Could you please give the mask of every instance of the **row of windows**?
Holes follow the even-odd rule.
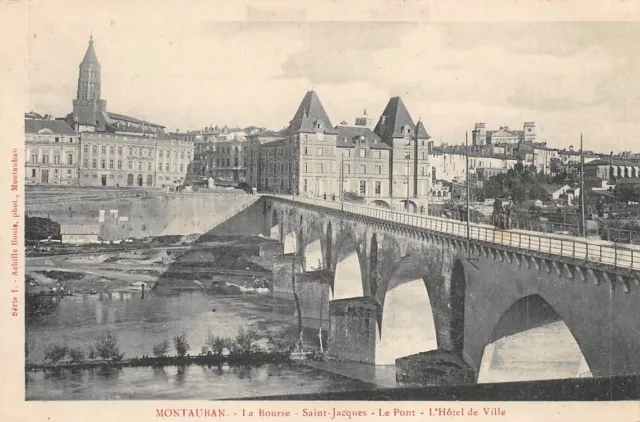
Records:
[[[39,156],[36,154],[32,155],[31,156],[31,160],[29,161],[33,164],[38,164],[39,162]],[[74,160],[73,159],[73,154],[67,154],[67,160],[66,164],[69,165],[73,165]],[[43,155],[42,158],[42,164],[51,164],[50,160],[48,155]],[[53,164],[61,164],[61,157],[58,155],[54,155],[53,158]]]
[[[37,170],[32,168],[31,177],[37,177]],[[71,169],[67,169],[67,173],[66,171],[67,176],[71,176],[72,174],[72,173]],[[58,176],[58,169],[54,169],[54,176]]]
[[[169,163],[164,164],[164,171],[169,172],[171,168],[173,172],[177,171],[176,170],[176,164],[174,164],[170,167]],[[91,160],[91,168],[95,169],[98,168],[98,163],[96,159]],[[100,169],[107,169],[106,164],[107,166],[106,160],[102,159],[104,160],[100,160]],[[133,170],[136,166],[136,162],[128,161],[128,169]],[[142,162],[137,162],[137,170],[142,171],[144,166]],[[83,159],[83,168],[89,168],[89,163],[87,159]],[[114,160],[109,160],[109,169],[114,170]],[[122,161],[118,159],[117,164],[117,169],[120,170],[122,169]],[[146,167],[148,171],[152,171],[152,163],[148,162]],[[163,164],[158,162],[158,171],[163,171]],[[179,171],[184,173],[184,164],[179,164]]]
[[[153,154],[151,149],[141,148],[137,148],[127,147],[127,156],[136,156],[151,157]],[[160,149],[158,152],[158,157],[162,159],[165,155],[169,159],[171,156],[171,151],[168,150],[166,151]],[[98,151],[98,146],[93,144],[92,149],[92,153],[97,155]],[[114,155],[116,150],[114,146],[109,146],[109,154]],[[123,154],[123,147],[117,147],[117,154],[122,157]],[[101,146],[100,150],[102,154],[107,154],[107,146]],[[85,144],[84,149],[84,153],[88,154],[89,150],[89,146]],[[191,160],[191,152],[186,152],[186,156],[187,160]],[[178,151],[173,150],[173,157],[177,159],[178,157]],[[183,159],[185,158],[185,151],[180,151],[180,158]]]

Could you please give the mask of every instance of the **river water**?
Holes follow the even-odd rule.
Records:
[[[209,333],[233,338],[240,328],[251,328],[266,336],[292,340],[297,332],[292,302],[256,295],[234,296],[217,296],[199,292],[188,292],[167,296],[146,293],[144,300],[139,292],[114,292],[100,295],[80,295],[59,299],[51,298],[32,303],[26,321],[26,336],[29,362],[42,363],[45,347],[52,343],[87,347],[106,329],[116,334],[125,358],[152,354],[153,344],[186,332],[191,354],[198,354],[205,344]],[[383,366],[335,362],[314,368],[301,364],[266,365],[251,368],[196,366],[155,368],[130,368],[86,371],[28,372],[26,397],[30,400],[187,399],[249,398],[270,395],[298,394],[358,390],[395,386],[395,369],[393,365]],[[506,337],[486,346],[478,381],[483,383],[592,376],[575,340],[562,321]],[[384,363],[392,364],[397,357],[436,348],[435,332],[429,319],[418,315],[428,315],[428,300],[421,279],[392,290],[388,296],[383,323],[385,335],[379,343],[376,353]]]
[[[172,339],[174,335],[185,333],[193,354],[198,354],[205,344],[209,332],[234,338],[240,328],[250,328],[277,336],[287,336],[292,330],[291,324],[293,311],[290,303],[259,296],[215,296],[197,292],[187,292],[170,296],[147,294],[143,300],[140,293],[115,293],[100,295],[80,295],[58,299],[50,298],[33,305],[26,321],[28,362],[42,362],[45,347],[51,343],[66,343],[70,346],[88,346],[106,329],[116,334],[121,351],[125,351],[125,358],[152,354],[153,345],[164,338]],[[203,367],[196,365],[182,367],[148,368],[127,368],[107,370],[61,371],[57,373],[40,371],[27,373],[27,400],[100,400],[123,399],[207,399],[246,398],[270,395],[308,393],[371,389],[375,385],[298,364],[271,364],[255,367]]]

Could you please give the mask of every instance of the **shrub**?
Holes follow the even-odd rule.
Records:
[[[244,329],[240,328],[231,348],[231,353],[236,354],[248,354],[253,353],[258,351],[258,346],[256,342],[258,338],[257,334],[254,330],[248,329],[245,331]]]
[[[104,359],[113,359],[118,361],[121,360],[125,353],[120,353],[117,337],[111,331],[107,330],[96,340],[95,347],[97,355]]]
[[[68,347],[66,344],[62,345],[56,344],[50,344],[45,348],[44,355],[44,361],[49,361],[53,363],[56,363],[66,356],[68,352]]]
[[[77,347],[75,348],[70,348],[68,349],[68,353],[70,357],[72,362],[79,362],[83,360],[84,360],[85,354],[81,347]]]
[[[211,332],[209,332],[207,340],[207,344],[213,354],[219,356],[223,354],[225,348],[231,348],[232,340],[221,336],[216,336]]]
[[[157,343],[153,346],[153,352],[154,356],[159,357],[165,357],[169,350],[170,345],[169,340],[165,338],[161,342]]]
[[[180,334],[182,335],[176,336],[175,336],[173,340],[177,355],[180,357],[184,357],[186,355],[190,348],[189,344],[187,342],[185,333]]]

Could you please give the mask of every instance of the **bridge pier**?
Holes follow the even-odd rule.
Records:
[[[329,343],[328,354],[339,360],[375,364],[376,343],[379,337],[378,318],[381,313],[380,306],[375,298],[365,296],[331,301],[329,306],[330,322]]]
[[[304,326],[312,328],[318,328],[321,322],[323,328],[329,329],[330,319],[329,305],[331,297],[331,282],[333,275],[327,271],[313,271],[309,272],[296,273],[296,288]]]
[[[296,273],[301,273],[303,257],[293,254],[281,254],[273,256],[273,275],[272,296],[284,298],[293,299],[292,275],[295,268]]]

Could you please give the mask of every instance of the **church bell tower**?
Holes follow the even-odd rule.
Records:
[[[101,99],[101,68],[95,52],[93,38],[91,35],[85,55],[79,67],[79,72],[76,98],[73,102],[73,117],[75,129],[80,131],[89,130],[104,130],[104,126],[106,110],[106,102]]]

